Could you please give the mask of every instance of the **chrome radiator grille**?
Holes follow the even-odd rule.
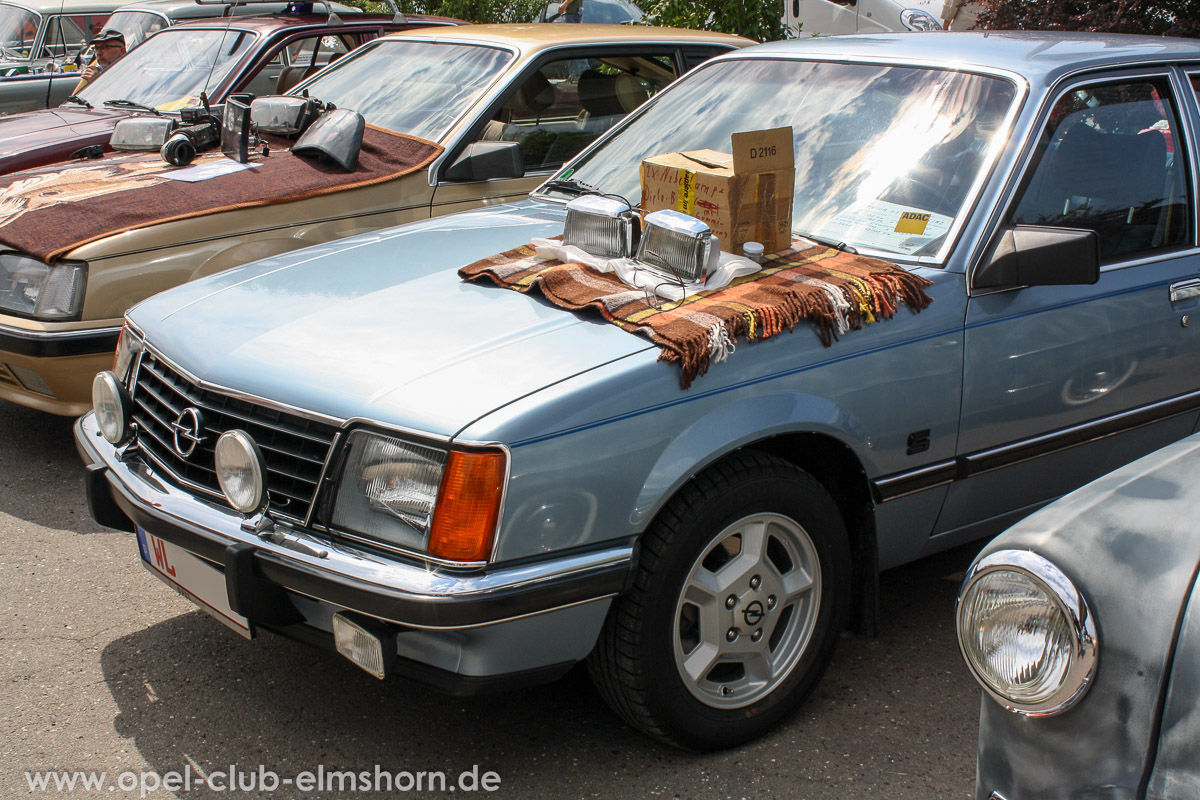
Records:
[[[338,427],[258,405],[199,387],[147,350],[138,366],[132,392],[134,421],[137,427],[137,446],[142,453],[174,482],[225,502],[214,471],[213,452],[218,437],[228,429],[245,430],[258,444],[267,467],[268,505],[273,513],[298,521],[304,521],[314,500],[323,467]]]

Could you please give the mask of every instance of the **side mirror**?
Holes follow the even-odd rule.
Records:
[[[1099,247],[1098,236],[1094,230],[1022,225],[1003,229],[991,252],[973,274],[971,282],[972,289],[990,289],[1023,286],[1061,285],[1091,285],[1099,281]]]
[[[501,179],[513,179],[523,177],[525,171],[519,143],[515,142],[487,141],[477,141],[468,145],[459,156],[444,172],[445,181],[468,182]]]

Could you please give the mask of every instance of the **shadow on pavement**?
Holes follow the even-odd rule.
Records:
[[[49,528],[91,533],[108,530],[95,524],[87,511],[84,489],[84,466],[76,451],[72,431],[74,419],[52,415],[0,400],[0,497],[4,498],[0,511],[29,522]]]
[[[465,770],[496,771],[503,782],[493,797],[681,797],[750,796],[844,798],[851,787],[881,791],[895,797],[966,797],[972,782],[979,692],[961,664],[954,640],[952,610],[959,579],[978,546],[969,545],[883,575],[881,637],[872,639],[846,634],[831,670],[800,713],[770,737],[726,753],[697,755],[664,748],[624,726],[602,703],[581,668],[553,685],[473,699],[451,698],[398,681],[379,682],[338,656],[267,633],[246,642],[200,612],[181,615],[112,642],[102,651],[102,672],[120,710],[113,724],[156,771],[227,771],[230,764],[248,773],[262,765],[283,779],[309,771],[444,771],[451,786]],[[342,785],[321,791],[237,792],[237,797],[301,797],[333,800],[377,796]],[[191,798],[228,797],[231,793],[201,788],[177,796]],[[855,783],[843,783],[848,768]]]

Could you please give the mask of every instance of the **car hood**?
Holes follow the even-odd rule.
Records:
[[[0,158],[8,157],[32,150],[43,148],[58,142],[80,139],[112,129],[118,120],[128,116],[127,112],[104,109],[88,109],[82,106],[64,106],[56,108],[32,111],[0,116]]]
[[[461,281],[456,269],[478,259],[528,242],[531,237],[561,234],[562,208],[531,202],[453,215],[319,246],[247,265],[158,295],[133,309],[128,316],[156,351],[196,378],[219,387],[345,420],[360,417],[449,437],[494,409],[592,368],[649,348],[649,343],[593,316],[564,312],[538,297]]]

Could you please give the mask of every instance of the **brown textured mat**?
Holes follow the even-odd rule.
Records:
[[[844,252],[797,238],[790,249],[768,255],[760,272],[737,279],[723,289],[697,294],[678,303],[662,302],[657,308],[648,301],[644,291],[630,287],[611,274],[601,273],[587,266],[539,258],[529,245],[478,261],[460,270],[459,275],[470,282],[485,279],[523,293],[536,288],[554,304],[573,310],[593,308],[626,331],[643,333],[662,348],[660,360],[680,363],[682,389],[706,372],[711,361],[722,361],[739,337],[751,340],[766,339],[805,320],[815,323],[822,342],[829,347],[839,334],[894,315],[901,302],[917,313],[933,302],[923,289],[932,282],[887,261]]]
[[[154,224],[224,211],[289,202],[395,179],[424,167],[443,151],[440,144],[367,126],[356,171],[346,172],[336,165],[298,156],[283,148],[273,148],[269,157],[254,159],[255,169],[243,170],[192,184],[160,177],[162,173],[185,168],[171,167],[155,152],[111,155],[98,160],[54,165],[0,177],[0,243],[48,262],[81,245],[111,234]],[[225,160],[218,150],[198,156],[192,166]]]

